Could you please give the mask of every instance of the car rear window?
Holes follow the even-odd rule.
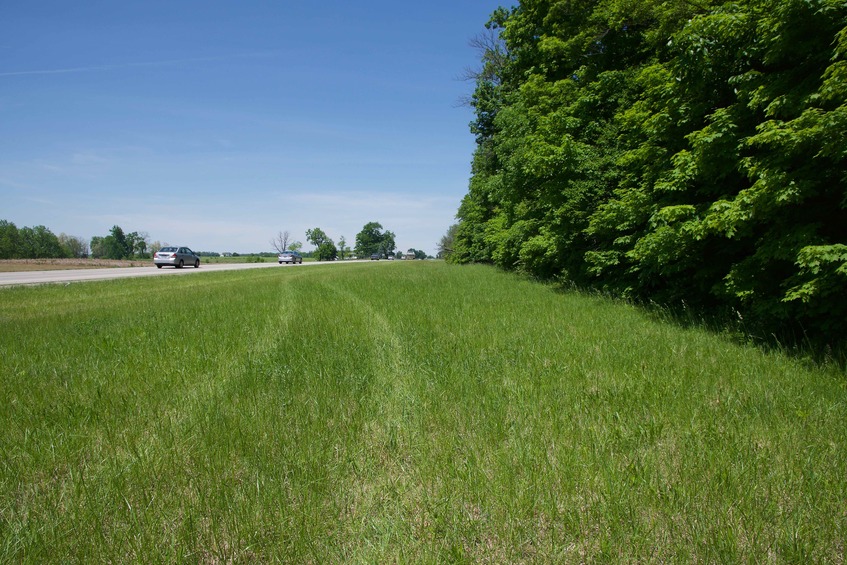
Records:
[[[176,252],[178,248],[174,247],[163,247],[165,248],[161,248],[160,251],[165,252]]]

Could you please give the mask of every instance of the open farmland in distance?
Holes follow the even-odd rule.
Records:
[[[836,367],[809,366],[789,357],[735,344],[720,336],[663,322],[627,304],[577,293],[565,293],[481,266],[458,267],[438,262],[380,262],[296,269],[267,269],[0,290],[0,562],[485,562],[844,562],[847,524],[847,377]]]

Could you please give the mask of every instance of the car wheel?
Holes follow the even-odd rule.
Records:
[[[162,265],[158,264],[155,266],[160,269],[162,268]]]
[[[194,264],[194,268],[199,268],[200,264],[200,260],[198,259],[196,259]]]
[[[183,268],[184,264],[184,261],[180,259],[178,264],[177,267],[178,268],[180,269]]]

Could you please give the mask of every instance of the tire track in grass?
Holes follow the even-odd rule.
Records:
[[[373,344],[373,381],[371,385],[371,403],[363,414],[366,419],[363,423],[345,484],[339,490],[342,528],[346,543],[343,549],[345,559],[357,561],[409,559],[409,555],[393,554],[402,539],[406,548],[416,546],[409,542],[420,535],[418,528],[423,524],[420,501],[425,497],[414,453],[422,438],[421,426],[423,405],[415,383],[421,372],[403,356],[404,343],[387,317],[364,298],[338,283],[331,283],[326,279],[320,283],[350,307],[360,312],[363,319],[367,320],[368,342]]]
[[[66,335],[64,345],[72,349],[79,343],[96,343],[108,337],[109,349],[71,359],[75,364],[46,357],[41,363],[58,371],[73,371],[75,378],[59,406],[66,414],[63,420],[48,420],[40,426],[46,433],[54,425],[71,444],[57,452],[64,458],[44,461],[44,472],[36,468],[20,486],[20,507],[42,514],[45,523],[58,514],[54,508],[40,512],[51,500],[37,495],[42,481],[62,504],[61,514],[44,534],[32,537],[23,551],[35,551],[39,543],[55,556],[72,555],[92,561],[133,560],[144,554],[151,560],[171,561],[187,548],[208,546],[222,531],[210,532],[201,522],[216,488],[218,455],[208,450],[223,451],[224,447],[213,435],[222,428],[215,421],[228,397],[227,390],[239,388],[239,380],[252,371],[256,361],[288,322],[285,314],[287,279],[253,295],[243,292],[250,282],[216,277],[161,284],[155,282],[86,285],[87,294],[103,300],[78,300],[84,312],[75,317],[65,312],[44,332],[47,337]],[[182,299],[202,298],[194,311],[151,316],[146,304],[161,288],[178,289]],[[163,353],[173,354],[174,343],[191,354],[192,363],[162,363]],[[72,529],[83,543],[67,546]],[[251,295],[256,297],[258,312],[247,308]],[[138,346],[151,336],[157,336],[155,343]],[[69,469],[56,476],[55,469]]]
[[[218,458],[227,474],[220,477],[224,487],[208,486],[209,491],[241,497],[224,524],[210,526],[211,532],[225,532],[224,539],[230,538],[230,532],[250,531],[249,540],[231,539],[232,546],[249,547],[260,560],[263,554],[270,559],[278,557],[283,547],[286,561],[321,560],[321,556],[338,555],[363,535],[352,534],[345,512],[350,475],[365,467],[367,459],[359,456],[359,443],[369,432],[363,430],[372,416],[373,383],[375,379],[371,350],[370,320],[355,308],[338,307],[332,274],[322,273],[290,286],[289,298],[280,299],[279,307],[286,320],[286,330],[273,327],[261,332],[262,341],[251,346],[255,354],[251,362],[241,355],[243,377],[233,379],[219,394],[220,404],[211,399],[209,408],[224,412],[220,429],[226,435],[236,422],[242,430],[220,440],[230,452],[238,455],[238,462]],[[244,408],[237,414],[227,413],[237,401]],[[229,551],[218,556],[222,559],[239,555]]]
[[[445,321],[437,308],[429,316],[416,312],[410,317],[397,311],[405,305],[395,297],[409,295],[426,285],[427,292],[445,291],[440,282],[436,289],[430,276],[421,278],[418,271],[407,271],[405,266],[389,278],[342,280],[331,290],[369,321],[369,340],[375,344],[373,399],[356,453],[357,463],[345,484],[347,511],[343,516],[351,540],[345,559],[365,562],[454,561],[463,559],[496,562],[508,561],[509,544],[491,522],[491,515],[483,503],[489,490],[492,468],[485,455],[492,446],[483,442],[491,436],[476,430],[481,418],[492,409],[464,404],[499,395],[499,388],[487,379],[487,370],[476,366],[472,358],[450,355],[448,363],[432,354],[448,343],[461,349],[474,342],[452,334],[459,327],[463,336],[476,333],[484,319],[453,318],[446,332],[439,324]],[[394,299],[380,300],[380,290],[390,288]],[[407,351],[412,343],[417,347],[414,351]]]
[[[171,367],[172,378],[180,382],[169,399],[162,399],[153,427],[149,426],[125,440],[127,445],[113,454],[113,466],[131,465],[138,469],[136,477],[121,488],[128,514],[125,518],[113,514],[106,522],[120,539],[131,539],[120,531],[127,525],[141,521],[166,523],[170,525],[167,533],[145,530],[139,542],[142,547],[158,547],[163,558],[170,552],[186,551],[226,560],[243,558],[244,545],[237,532],[235,521],[243,518],[246,508],[240,504],[231,505],[232,512],[225,512],[226,501],[243,496],[239,486],[249,474],[252,463],[244,456],[244,424],[255,415],[249,410],[259,404],[257,382],[264,377],[262,360],[291,324],[291,316],[287,309],[290,277],[248,297],[243,293],[245,281],[215,281],[213,294],[204,296],[241,296],[241,300],[224,302],[208,299],[200,309],[197,316],[179,327],[185,330],[184,340],[198,339],[196,353],[203,358],[196,363]],[[134,551],[117,539],[111,555],[116,557],[132,555]],[[244,309],[247,299],[254,308]]]

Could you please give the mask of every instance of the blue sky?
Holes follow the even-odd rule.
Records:
[[[45,225],[54,232],[84,237],[107,235],[112,226],[147,233],[152,241],[189,245],[196,250],[248,252],[271,250],[270,239],[283,229],[305,244],[305,229],[319,227],[337,241],[343,235],[351,245],[364,224],[374,220],[395,233],[398,248],[436,252],[436,244],[451,223],[467,188],[474,142],[468,127],[473,112],[457,102],[472,92],[473,83],[461,80],[465,68],[478,66],[478,53],[468,45],[498,6],[511,4],[494,0],[438,0],[410,3],[382,0],[303,2],[277,1],[53,1],[5,0],[0,7],[0,217],[21,226]]]

